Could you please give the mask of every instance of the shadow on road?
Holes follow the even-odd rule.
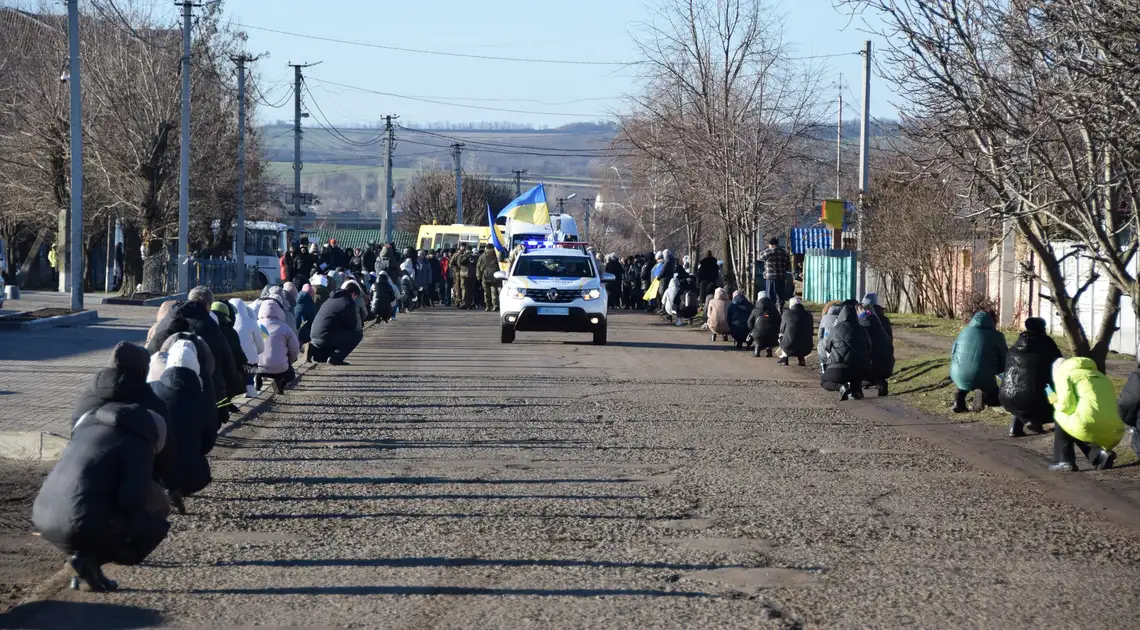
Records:
[[[576,597],[589,598],[625,596],[633,597],[709,598],[715,596],[701,592],[666,591],[639,589],[523,589],[433,586],[326,586],[322,587],[298,587],[197,590],[184,591],[193,595],[305,595],[320,596],[339,595],[370,596],[397,595],[456,595],[563,597]],[[162,593],[171,591],[150,591],[154,593]]]
[[[213,483],[224,484],[274,485],[289,484],[316,485],[331,484],[335,485],[360,484],[457,485],[537,485],[561,483],[569,484],[626,483],[644,483],[645,478],[589,479],[578,478],[572,479],[497,479],[422,477],[246,477],[246,478],[226,480],[216,478]]]
[[[119,629],[155,627],[163,624],[163,617],[159,612],[149,609],[115,604],[59,601],[46,600],[33,602],[15,607],[6,614],[0,617],[0,628],[49,629],[71,629],[75,628],[98,629]]]
[[[284,559],[219,562],[214,566],[244,567],[248,566],[269,567],[385,567],[396,568],[429,567],[577,567],[690,571],[730,568],[744,568],[739,564],[726,565],[718,564],[694,564],[655,562],[622,562],[552,559],[497,559],[432,557],[412,558],[326,559]]]

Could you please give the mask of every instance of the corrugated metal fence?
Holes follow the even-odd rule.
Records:
[[[823,303],[834,300],[844,300],[856,298],[856,266],[857,256],[856,252],[848,250],[816,249],[808,249],[805,254],[804,267],[804,299],[810,302]]]
[[[807,250],[814,249],[831,249],[833,246],[833,231],[829,228],[820,228],[792,228],[790,235],[789,250],[794,254],[805,254]]]

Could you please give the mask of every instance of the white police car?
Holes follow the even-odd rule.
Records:
[[[563,247],[548,247],[528,251],[519,255],[508,272],[497,272],[495,277],[503,281],[500,298],[501,343],[512,343],[518,331],[538,331],[592,333],[594,345],[604,345],[607,340],[607,295],[604,283],[615,280],[610,274],[601,273],[592,257],[579,248]]]

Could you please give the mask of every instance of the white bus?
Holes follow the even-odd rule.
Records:
[[[285,224],[267,221],[245,221],[245,265],[257,268],[255,287],[260,289],[269,284],[281,284],[280,256],[289,248],[291,227]],[[233,252],[236,258],[237,239],[234,238]]]

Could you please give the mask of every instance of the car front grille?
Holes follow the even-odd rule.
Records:
[[[567,303],[572,302],[581,295],[581,290],[555,290],[555,297],[551,300],[550,289],[526,289],[526,297],[538,302],[549,303]]]

